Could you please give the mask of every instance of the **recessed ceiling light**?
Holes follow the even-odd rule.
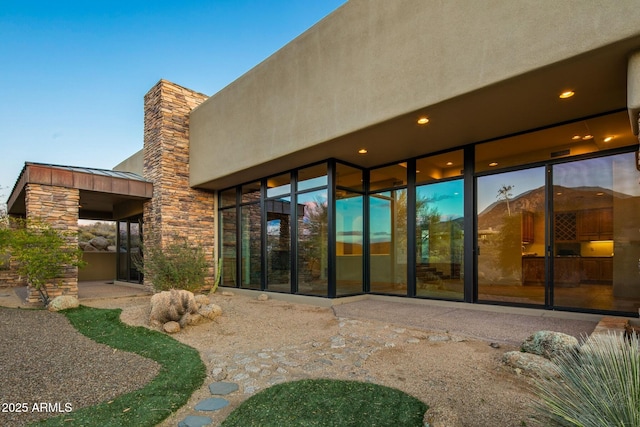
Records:
[[[366,150],[368,149],[362,148],[358,150],[358,153],[361,154],[365,154],[369,151]]]
[[[568,91],[563,91],[559,96],[559,98],[564,99],[570,98],[575,95],[575,92],[570,90],[566,90]]]
[[[490,168],[491,167],[494,167],[498,165],[498,163],[496,162],[493,162],[489,163]]]
[[[419,119],[418,117],[417,123],[420,125],[424,125],[428,123],[429,123],[429,119],[426,117],[420,117]]]
[[[579,135],[574,135],[572,138],[572,140],[578,140],[583,138]]]
[[[452,166],[453,164],[454,163],[450,161],[446,163],[446,166]]]
[[[609,136],[605,138],[604,141],[605,142],[609,142],[614,138],[613,136]]]
[[[593,139],[593,135],[589,134],[582,137],[583,140],[588,140]]]

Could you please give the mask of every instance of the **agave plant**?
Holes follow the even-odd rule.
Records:
[[[636,336],[625,337],[621,334],[608,333],[589,337],[579,350],[572,351],[553,359],[557,366],[558,377],[540,379],[535,382],[536,395],[540,398],[535,404],[543,426],[578,426],[591,427],[614,426],[640,426],[640,339]]]

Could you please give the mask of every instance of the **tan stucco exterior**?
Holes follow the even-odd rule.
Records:
[[[124,160],[114,167],[113,170],[118,171],[135,173],[143,177],[144,171],[144,154],[142,149],[137,152],[128,158]]]
[[[194,110],[191,115],[190,185],[216,189],[332,156],[370,166],[550,124],[625,106],[627,56],[640,46],[640,6],[636,0],[602,1],[477,1],[459,0],[416,2],[411,0],[352,0]],[[593,96],[584,98],[579,108],[546,114],[558,91],[574,85],[593,91]],[[397,121],[406,116],[409,125],[421,111],[431,115],[435,126],[440,113],[442,130],[430,130],[432,135],[419,135],[415,129],[400,132]],[[393,157],[370,152],[368,159],[344,158],[359,145],[384,137],[378,144],[394,145]],[[482,131],[461,130],[459,123],[471,119],[484,124]],[[596,87],[614,78],[623,82],[605,91]],[[375,137],[366,131],[376,126]]]

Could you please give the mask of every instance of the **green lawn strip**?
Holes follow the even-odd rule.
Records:
[[[312,379],[284,383],[276,385],[264,390],[248,399],[232,412],[222,423],[222,427],[241,427],[258,426],[262,427],[301,426],[369,426],[419,427],[423,425],[423,418],[428,406],[419,400],[399,390],[375,384],[352,381],[321,379]]]
[[[161,333],[142,327],[134,327],[123,324],[119,319],[121,310],[112,310],[98,309],[82,306],[76,309],[62,311],[78,331],[95,341],[119,350],[132,352],[155,361],[161,365],[160,371],[156,377],[143,388],[97,405],[76,410],[70,413],[41,421],[38,425],[53,426],[154,426],[186,403],[192,393],[202,385],[206,376],[206,368],[196,350]]]

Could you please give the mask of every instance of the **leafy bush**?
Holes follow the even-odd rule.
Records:
[[[604,335],[594,335],[579,349],[562,355],[555,359],[559,376],[555,378],[540,379],[535,383],[536,393],[540,400],[536,405],[543,426],[576,426],[591,427],[614,426],[640,426],[640,339],[636,336],[625,338],[620,334],[610,334]]]
[[[4,253],[8,252],[17,264],[17,271],[20,276],[25,278],[29,284],[38,290],[45,305],[47,305],[49,301],[46,285],[64,274],[66,268],[84,266],[82,259],[82,253],[75,244],[69,244],[75,241],[75,236],[71,233],[53,228],[50,224],[38,219],[23,220],[19,219],[11,219],[0,227],[0,250]]]
[[[160,291],[172,289],[182,289],[193,291],[203,286],[208,267],[204,252],[201,247],[190,242],[185,238],[176,238],[163,247],[159,244],[147,242],[143,245],[143,257],[135,257],[133,261],[137,269],[141,271],[152,283],[155,290]],[[159,240],[151,238],[151,242],[156,242]]]

